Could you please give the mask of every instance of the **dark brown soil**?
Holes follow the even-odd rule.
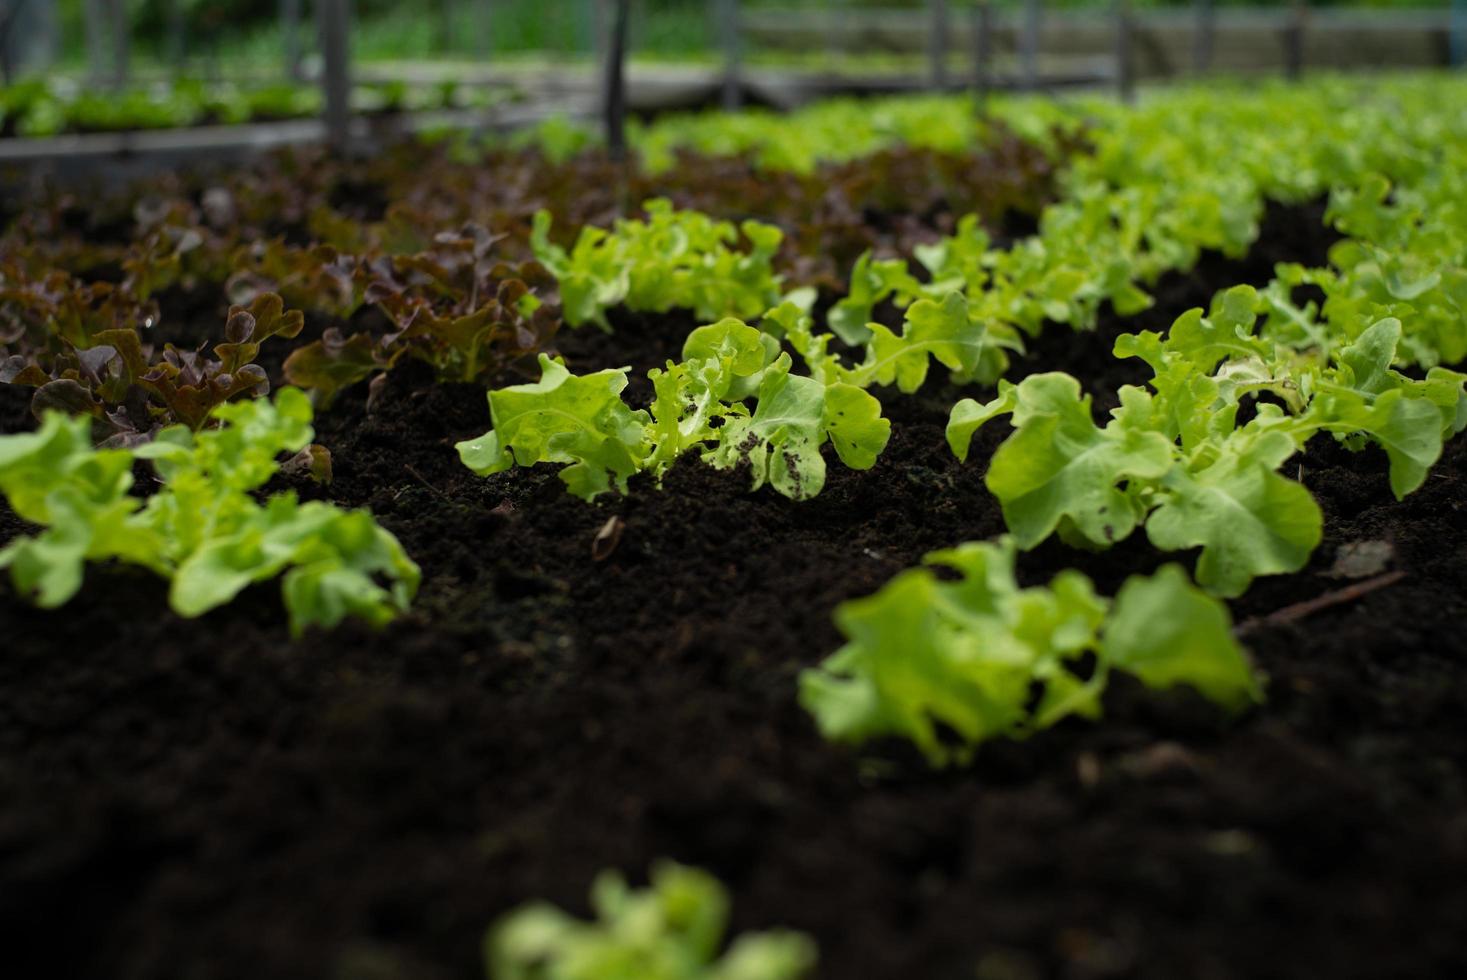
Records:
[[[1024,743],[989,745],[969,770],[932,773],[899,744],[857,752],[825,745],[795,701],[795,675],[839,646],[832,606],[874,590],[929,549],[1001,533],[1001,517],[980,476],[1005,427],[984,429],[968,466],[954,461],[941,436],[954,391],[936,381],[916,398],[883,392],[893,441],[873,471],[854,474],[833,461],[825,493],[799,505],[689,459],[656,488],[588,506],[566,494],[550,468],[477,478],[459,465],[451,444],[489,426],[484,392],[399,370],[370,415],[361,388],[348,392],[317,426],[336,461],[330,500],[369,507],[423,565],[426,581],[412,615],[379,635],[354,626],[290,643],[275,588],[263,587],[198,622],[167,613],[164,587],[142,572],[95,567],[83,593],[62,612],[41,613],[0,594],[0,916],[7,977],[461,979],[482,976],[478,948],[485,925],[523,900],[542,897],[584,913],[587,883],[604,866],[640,873],[658,855],[709,868],[732,888],[737,929],[789,925],[816,936],[823,978],[1064,978],[1447,977],[1467,972],[1467,565],[1467,439],[1453,443],[1423,489],[1400,503],[1389,495],[1383,455],[1316,441],[1298,470],[1327,513],[1326,540],[1304,573],[1259,581],[1234,613],[1251,618],[1340,587],[1327,573],[1345,543],[1389,540],[1405,580],[1287,627],[1259,627],[1247,639],[1271,679],[1268,704],[1233,724],[1187,692],[1159,696],[1114,684],[1102,724],[1067,724]],[[1274,209],[1261,248],[1244,264],[1208,257],[1194,274],[1166,279],[1144,325],[1157,326],[1234,281],[1264,281],[1274,258],[1318,260],[1328,242],[1315,211]],[[1107,354],[1115,333],[1136,326],[1108,316],[1095,334],[1048,333],[1021,368],[1072,370],[1098,392],[1135,379]],[[1105,590],[1166,560],[1138,537],[1096,556],[1049,544],[1021,559],[1026,581],[1080,566]],[[675,357],[689,322],[664,318],[566,348],[582,369]],[[592,560],[594,535],[613,516],[626,526],[610,558]],[[5,430],[24,424],[23,404],[0,392]],[[0,510],[0,541],[21,529]]]

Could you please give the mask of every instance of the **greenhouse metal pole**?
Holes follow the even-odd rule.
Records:
[[[608,48],[607,41],[609,29],[606,13],[606,5],[616,0],[589,0],[589,9],[588,27],[591,51],[596,64],[605,66]]]
[[[626,116],[625,81],[625,59],[630,0],[613,0],[611,35],[606,50],[604,70],[603,109],[607,143],[611,156],[618,161],[624,160],[626,153],[625,120]]]
[[[1452,0],[1449,16],[1449,54],[1450,64],[1455,67],[1461,67],[1467,63],[1467,0]]]
[[[731,111],[740,107],[742,99],[741,60],[742,54],[738,0],[712,0],[714,29],[723,49],[724,63],[721,85],[721,101],[723,109]]]
[[[981,106],[988,96],[992,81],[993,18],[991,0],[978,0],[972,9],[973,25],[973,83],[976,99]]]
[[[12,33],[17,26],[25,0],[12,5],[12,0],[0,0],[0,75],[6,85],[13,83],[17,72],[17,61]]]
[[[1133,25],[1130,0],[1115,0],[1114,14],[1115,18],[1115,48],[1118,97],[1126,104],[1134,102],[1135,92],[1132,33]]]
[[[286,75],[290,80],[299,81],[302,77],[302,55],[301,34],[302,0],[279,0],[279,16]]]
[[[836,66],[844,67],[846,63],[847,40],[844,30],[845,22],[840,16],[839,11],[832,12],[832,8],[840,5],[841,0],[822,0],[821,7],[822,20],[826,25],[827,52],[832,56],[829,60]],[[836,24],[841,25],[838,30]]]
[[[182,0],[167,0],[166,18],[167,24],[167,60],[176,71],[182,70],[186,57],[187,37],[187,20]]]
[[[933,88],[944,91],[948,86],[948,81],[946,61],[947,51],[947,40],[950,30],[948,0],[928,0],[930,19],[929,23],[928,52],[930,67],[930,83]]]
[[[328,144],[335,152],[344,153],[350,151],[350,0],[317,0],[320,19],[320,34],[323,63],[322,82],[325,101],[324,119]]]
[[[86,0],[83,15],[89,77],[92,84],[101,84],[105,77],[106,54],[104,50],[105,40],[104,20],[105,16],[105,0]]]
[[[1297,80],[1302,76],[1304,59],[1304,43],[1308,12],[1308,4],[1303,0],[1293,0],[1285,35],[1284,53],[1286,77],[1291,80]]]
[[[493,0],[480,0],[478,7],[479,12],[476,50],[481,60],[488,61],[492,53],[493,45],[492,41],[493,17]]]
[[[1025,0],[1024,17],[1019,45],[1024,87],[1032,90],[1039,88],[1039,74],[1038,53],[1043,15],[1041,0]]]
[[[0,57],[6,81],[11,82],[28,69],[45,69],[52,64],[56,56],[55,17],[54,4],[40,0],[0,0]]]
[[[437,21],[438,47],[441,52],[450,52],[453,46],[454,32],[454,5],[453,0],[437,0]]]
[[[48,69],[58,61],[61,55],[62,42],[60,20],[60,15],[56,4],[45,4],[40,9],[40,14],[43,26],[42,35],[45,39],[45,47],[40,65]]]
[[[1194,71],[1198,74],[1205,74],[1211,70],[1214,46],[1216,19],[1213,0],[1197,0],[1194,45]]]
[[[119,89],[127,84],[130,70],[130,21],[127,0],[111,0],[110,10],[113,35],[114,59],[114,83]]]

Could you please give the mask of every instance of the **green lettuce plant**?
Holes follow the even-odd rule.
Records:
[[[1114,345],[1117,356],[1142,358],[1154,372],[1149,390],[1126,385],[1108,422],[1098,425],[1076,379],[1057,373],[1033,375],[1016,384],[1000,383],[998,397],[984,405],[967,398],[954,406],[946,433],[951,448],[964,459],[975,431],[996,416],[1010,414],[1014,431],[995,453],[984,481],[998,499],[1018,547],[1030,549],[1055,533],[1080,546],[1105,548],[1144,525],[1151,542],[1165,551],[1202,547],[1196,571],[1199,584],[1224,597],[1240,595],[1255,576],[1296,571],[1304,566],[1321,538],[1322,514],[1306,488],[1278,471],[1312,436],[1326,431],[1353,450],[1374,442],[1389,458],[1391,487],[1398,499],[1418,488],[1441,452],[1444,439],[1467,428],[1467,376],[1438,367],[1416,380],[1392,368],[1403,338],[1400,320],[1382,318],[1325,358],[1318,351],[1302,353],[1258,335],[1258,316],[1270,303],[1249,286],[1239,286],[1218,295],[1208,316],[1195,309],[1179,317],[1165,337],[1153,332],[1122,335]],[[1239,424],[1240,410],[1255,398],[1253,417]]]
[[[394,538],[364,510],[346,511],[324,502],[300,502],[293,492],[274,494],[262,504],[252,495],[278,471],[280,454],[300,452],[312,439],[310,404],[302,391],[286,387],[275,398],[225,404],[213,410],[220,427],[196,432],[182,425],[162,429],[151,443],[132,449],[93,449],[90,418],[48,413],[38,431],[0,437],[0,489],[19,518],[43,526],[39,534],[15,538],[0,551],[0,568],[9,568],[16,591],[45,609],[67,603],[82,587],[85,563],[112,559],[145,567],[170,581],[170,605],[180,616],[195,617],[230,601],[248,585],[282,576],[282,594],[295,636],[308,626],[333,627],[349,615],[379,627],[405,611],[416,591],[421,573]],[[151,460],[163,484],[147,501],[130,494],[134,461]]]
[[[860,344],[864,355],[858,363],[849,365],[829,349],[831,334],[816,333],[806,303],[814,297],[803,291],[793,291],[781,305],[766,315],[760,328],[785,340],[801,356],[811,377],[830,383],[841,383],[863,388],[894,385],[903,393],[915,393],[926,381],[932,360],[949,369],[952,381],[994,383],[1009,366],[1009,352],[1024,349],[1016,333],[1002,325],[975,318],[972,306],[962,292],[950,291],[936,298],[923,297],[905,308],[901,334],[877,322],[866,323]]]
[[[666,312],[674,308],[689,309],[706,322],[730,315],[746,319],[757,316],[779,300],[781,279],[773,272],[772,261],[784,236],[777,227],[748,219],[737,226],[695,211],[674,209],[665,198],[645,202],[646,220],[621,219],[609,230],[586,225],[569,251],[550,241],[551,215],[543,209],[535,214],[531,242],[536,258],[559,280],[561,302],[566,323],[574,328],[589,322],[610,330],[604,311],[619,304],[638,312]]]
[[[927,95],[880,99],[826,99],[787,114],[758,109],[737,112],[669,114],[644,127],[633,127],[631,141],[649,172],[660,173],[678,165],[677,150],[692,150],[711,155],[749,155],[760,169],[810,173],[822,162],[857,159],[896,145],[926,147],[957,153],[992,136],[997,128],[980,117],[969,100]],[[1048,123],[1059,115],[1041,102],[1023,120],[1027,136],[1049,139]]]
[[[774,338],[733,318],[693,330],[684,345],[683,360],[649,372],[655,394],[650,410],[632,410],[620,397],[627,382],[626,369],[610,369],[583,376],[572,375],[560,362],[541,355],[542,376],[539,382],[489,392],[493,430],[457,446],[462,461],[480,476],[544,462],[566,464],[559,474],[571,492],[587,500],[614,488],[624,493],[630,476],[644,471],[659,481],[682,454],[701,449],[705,461],[719,468],[749,465],[755,490],[767,482],[783,495],[799,500],[816,496],[825,484],[826,466],[820,449],[828,440],[843,463],[855,469],[871,468],[889,438],[889,422],[881,417],[879,401],[858,387],[791,374],[791,357],[779,351]],[[752,412],[743,400],[758,399]]]
[[[899,307],[906,307],[917,297],[923,294],[923,285],[911,272],[906,261],[899,258],[874,260],[868,250],[858,258],[850,273],[847,294],[833,305],[826,319],[831,332],[850,345],[862,344],[870,339],[873,307],[889,298]]]
[[[952,234],[917,249],[914,255],[929,275],[922,280],[904,260],[861,257],[851,271],[847,293],[831,310],[825,327],[848,345],[866,342],[872,307],[886,299],[901,308],[923,297],[940,302],[953,289],[966,293],[973,318],[995,335],[1008,330],[1033,336],[1052,323],[1090,330],[1105,305],[1125,317],[1151,305],[1147,290],[1165,272],[1191,268],[1206,250],[1241,257],[1258,236],[1266,199],[1292,204],[1330,194],[1329,222],[1351,238],[1331,251],[1331,269],[1291,271],[1292,285],[1311,284],[1327,293],[1321,313],[1341,343],[1349,343],[1368,325],[1389,316],[1406,324],[1400,359],[1425,366],[1457,363],[1467,356],[1467,273],[1461,260],[1465,242],[1459,204],[1467,190],[1460,161],[1467,158],[1467,132],[1440,112],[1444,91],[1416,79],[1393,79],[1365,89],[1357,82],[1331,78],[1302,88],[1265,85],[1246,89],[1178,88],[1134,110],[1091,99],[1041,113],[1031,101],[998,101],[987,108],[997,125],[1072,131],[1081,119],[1087,150],[1064,157],[1063,195],[1044,209],[1037,233],[999,248],[969,216]],[[1264,333],[1285,343],[1302,318],[1279,315]],[[1284,133],[1273,125],[1285,103],[1292,123]],[[1287,305],[1287,290],[1275,290],[1275,297]]]
[[[1331,248],[1329,269],[1306,270],[1294,265],[1277,270],[1286,288],[1307,283],[1325,294],[1320,310],[1303,310],[1297,318],[1274,317],[1272,336],[1293,345],[1319,343],[1322,333],[1342,344],[1352,341],[1364,327],[1383,318],[1398,318],[1403,325],[1399,361],[1429,368],[1467,360],[1467,226],[1463,220],[1461,203],[1467,193],[1467,178],[1459,161],[1467,160],[1467,134],[1438,133],[1440,164],[1396,181],[1381,173],[1370,172],[1333,188],[1326,220],[1350,237]]]
[[[1112,601],[1097,595],[1090,580],[1072,569],[1060,573],[1046,586],[1019,588],[1014,571],[1017,542],[1007,536],[995,542],[972,542],[926,555],[925,566],[902,572],[872,596],[841,604],[834,616],[847,644],[821,664],[800,675],[800,699],[828,740],[858,744],[877,737],[908,738],[935,767],[968,762],[981,743],[996,738],[1023,738],[1072,716],[1095,720],[1102,715],[1102,696],[1113,672],[1129,673],[1151,689],[1187,685],[1227,710],[1238,711],[1262,699],[1262,680],[1232,636],[1227,608],[1193,587],[1180,567],[1169,564],[1150,577],[1132,576]]]
[[[716,879],[700,870],[665,861],[653,865],[650,888],[633,891],[619,873],[607,871],[597,877],[590,892],[596,920],[583,922],[546,903],[533,903],[510,913],[491,928],[483,944],[489,980],[798,980],[813,971],[817,956],[815,944],[802,933],[782,930],[742,934],[723,950],[729,911],[728,893]]]

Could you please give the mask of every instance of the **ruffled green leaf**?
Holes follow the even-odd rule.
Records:
[[[1114,609],[1078,571],[1062,572],[1046,587],[1019,588],[1014,574],[1015,542],[1006,537],[994,543],[974,542],[926,556],[926,564],[944,566],[949,574],[939,576],[930,568],[909,569],[897,575],[874,595],[842,604],[834,616],[847,643],[818,667],[801,673],[800,700],[826,739],[856,744],[888,735],[908,739],[936,766],[966,761],[983,741],[998,737],[1021,738],[1072,717],[1095,719],[1101,715],[1103,693],[1112,670],[1131,672],[1154,688],[1185,682],[1226,707],[1235,708],[1259,696],[1258,681],[1229,632],[1227,612],[1221,604],[1191,587],[1178,568],[1169,566],[1152,578],[1128,580]]]
[[[627,479],[639,470],[648,450],[645,444],[647,413],[631,411],[619,397],[627,382],[625,369],[609,369],[583,376],[572,375],[563,364],[541,354],[541,381],[499,389],[488,394],[494,429],[483,436],[456,444],[462,462],[481,475],[502,471],[516,463],[522,467],[544,462],[568,464],[560,476],[574,494],[588,500],[614,487],[625,493]]]
[[[1002,504],[1006,523],[1021,548],[1032,548],[1051,534],[1066,519],[1087,541],[1104,546],[1127,537],[1144,515],[1127,483],[1159,480],[1173,465],[1174,446],[1164,435],[1133,421],[1137,413],[1121,411],[1102,429],[1092,421],[1090,397],[1081,397],[1078,381],[1064,374],[1031,375],[1017,386],[1013,433],[994,455],[985,483]],[[1137,389],[1130,389],[1138,400],[1147,397]]]
[[[1227,608],[1193,587],[1179,565],[1166,565],[1151,577],[1132,576],[1122,585],[1104,629],[1099,653],[1103,662],[1137,677],[1150,688],[1166,688],[1179,684],[1189,685],[1213,702],[1234,711],[1263,700],[1261,679],[1234,638]]]
[[[299,505],[293,493],[273,495],[262,508],[250,494],[278,471],[280,454],[300,450],[312,437],[310,401],[297,389],[283,389],[274,399],[232,403],[214,409],[221,427],[194,432],[188,426],[173,426],[136,450],[96,450],[89,443],[90,420],[49,416],[38,433],[0,437],[0,486],[16,512],[45,527],[37,536],[16,538],[0,554],[0,567],[9,567],[18,590],[44,608],[62,605],[81,587],[84,562],[111,558],[143,566],[171,580],[170,605],[180,616],[195,617],[230,601],[247,586],[285,574],[282,591],[295,635],[311,624],[331,628],[350,615],[380,626],[408,608],[421,575],[395,538],[363,511],[347,512],[320,501]],[[164,484],[145,503],[128,494],[134,459],[151,459]]]
[[[772,260],[783,238],[779,228],[751,220],[736,226],[696,211],[675,209],[665,198],[645,201],[646,220],[621,219],[609,230],[586,226],[570,251],[549,241],[551,219],[547,211],[536,212],[530,241],[537,259],[558,279],[565,322],[574,327],[590,322],[610,330],[605,310],[621,304],[634,311],[665,312],[674,308],[690,309],[701,319],[712,320],[725,316],[754,317],[778,302],[780,277],[773,272]]]
[[[905,394],[915,392],[926,380],[930,358],[943,364],[960,380],[993,380],[1007,363],[1002,348],[1018,346],[1016,342],[1001,342],[990,336],[984,323],[971,319],[968,300],[960,292],[950,292],[940,302],[929,299],[916,300],[906,311],[903,331],[900,337],[878,322],[870,324],[866,358],[863,363],[843,373],[844,381],[863,387],[895,383]]]
[[[727,468],[743,463],[749,464],[754,490],[768,482],[781,494],[797,500],[812,498],[823,488],[826,468],[819,449],[825,438],[825,386],[812,379],[789,374],[789,356],[783,355],[766,372],[758,394],[758,403],[753,415],[732,417],[722,427],[719,445],[704,457],[717,468]]]
[[[881,416],[882,406],[876,398],[860,388],[845,384],[833,384],[825,389],[822,424],[841,461],[850,469],[865,470],[873,466],[890,438],[890,421]]]
[[[1227,597],[1242,595],[1255,576],[1296,571],[1304,566],[1322,536],[1322,512],[1306,489],[1275,471],[1296,449],[1295,442],[1282,431],[1241,432],[1222,447],[1216,459],[1194,472],[1178,466],[1161,483],[1161,502],[1145,523],[1150,542],[1165,551],[1202,547],[1196,570],[1197,581],[1211,592]]]
[[[874,260],[868,250],[858,258],[852,270],[847,294],[832,307],[826,320],[832,332],[848,345],[866,344],[871,338],[873,309],[879,302],[894,296],[900,305],[904,305],[921,292],[921,285],[910,272],[905,261],[901,259]]]
[[[970,398],[961,399],[952,409],[945,433],[947,443],[959,460],[966,462],[972,439],[978,429],[994,418],[1011,413],[1017,408],[1018,396],[1017,387],[1009,381],[999,381],[997,397],[984,404]]]
[[[1467,417],[1467,376],[1434,367],[1425,380],[1411,379],[1390,368],[1402,339],[1401,322],[1387,317],[1370,326],[1350,345],[1339,351],[1336,367],[1318,385],[1318,393],[1310,407],[1310,415],[1320,427],[1343,437],[1358,433],[1381,446],[1389,457],[1391,487],[1398,500],[1419,487],[1441,454],[1444,437],[1460,431],[1462,418]]]

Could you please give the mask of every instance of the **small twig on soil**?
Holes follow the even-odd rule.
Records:
[[[1235,632],[1239,634],[1249,633],[1259,628],[1293,624],[1324,609],[1352,602],[1370,593],[1390,586],[1398,582],[1406,576],[1406,572],[1399,570],[1385,573],[1349,586],[1328,592],[1314,598],[1281,608],[1265,616],[1250,618],[1237,626]]]
[[[432,484],[411,464],[404,464],[404,468],[413,476],[432,492],[436,495],[445,500],[450,499],[441,490]]]

